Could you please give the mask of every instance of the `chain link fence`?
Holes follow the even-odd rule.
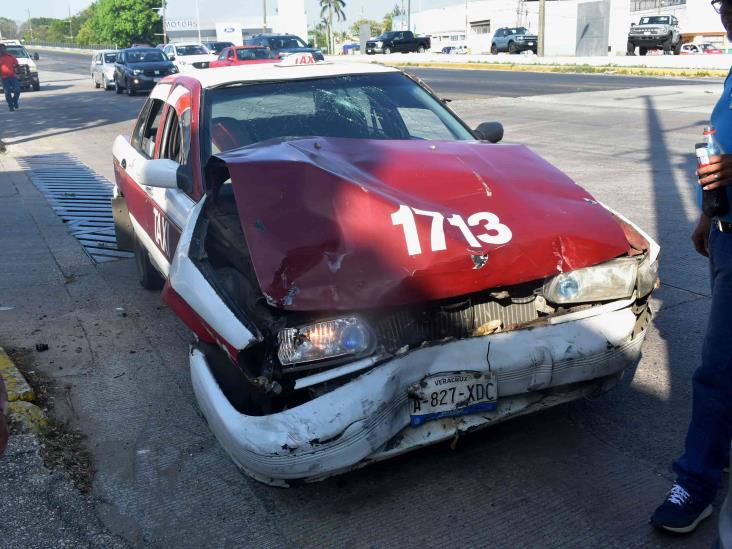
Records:
[[[118,49],[115,44],[80,44],[74,41],[52,42],[37,40],[26,40],[22,43],[27,47],[32,47],[36,46],[57,48],[76,49],[87,50],[91,51],[95,50]]]

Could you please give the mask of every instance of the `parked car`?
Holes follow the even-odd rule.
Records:
[[[383,33],[375,39],[367,41],[366,46],[366,54],[371,55],[378,53],[388,54],[393,53],[403,53],[414,52],[423,53],[430,50],[431,44],[429,37],[417,37],[410,31],[390,31]]]
[[[232,46],[222,50],[217,59],[209,64],[211,68],[248,64],[265,63],[275,63],[278,59],[268,47],[258,46],[240,46],[236,47]]]
[[[106,90],[114,88],[114,79],[115,67],[117,56],[117,50],[103,50],[94,53],[91,63],[90,70],[92,80],[95,87],[98,88],[102,87]]]
[[[197,69],[207,68],[211,62],[216,60],[217,56],[211,53],[204,45],[196,43],[169,43],[163,49],[163,51],[173,63],[177,66],[180,71],[191,71]]]
[[[496,29],[491,44],[491,53],[496,54],[500,52],[507,52],[513,54],[525,51],[531,51],[536,54],[538,49],[538,36],[530,33],[525,27],[504,28]]]
[[[632,25],[628,35],[627,50],[627,55],[634,55],[637,47],[640,55],[645,55],[651,49],[659,49],[666,53],[681,54],[682,38],[678,26],[678,19],[673,15],[642,16],[637,25]]]
[[[311,53],[315,60],[318,61],[325,59],[321,51],[310,46],[297,36],[289,34],[268,34],[259,34],[254,36],[246,41],[246,45],[251,45],[268,47],[275,56],[284,57],[291,54],[298,53]]]
[[[715,45],[710,43],[701,43],[699,46],[703,54],[721,54],[724,52]]]
[[[221,53],[224,48],[236,46],[235,44],[229,41],[207,41],[202,43],[207,49],[211,53],[217,55]]]
[[[681,46],[679,54],[682,55],[695,55],[703,53],[697,44],[687,43]]]
[[[118,51],[114,71],[113,85],[116,93],[120,94],[124,91],[131,96],[140,91],[149,91],[163,78],[168,75],[177,73],[178,69],[167,57],[163,52],[156,48],[148,48],[136,47]]]
[[[34,61],[39,59],[38,53],[34,53],[32,57],[19,40],[0,40],[0,42],[6,46],[6,51],[17,58],[19,66],[15,72],[18,78],[22,89],[31,89],[34,91],[40,91],[40,83],[37,66]],[[2,83],[0,80],[0,91],[2,88]]]
[[[374,64],[318,63],[306,52],[273,64],[240,66],[167,77],[152,91],[129,136],[117,136],[113,148],[116,187],[113,202],[119,246],[134,249],[140,282],[147,289],[162,289],[162,297],[196,336],[189,354],[193,391],[210,428],[237,465],[257,480],[276,485],[317,480],[525,414],[610,389],[639,358],[651,317],[648,302],[657,280],[659,246],[637,226],[601,204],[564,174],[522,144],[500,144],[502,125],[486,122],[472,130],[426,87],[397,69]]]
[[[462,45],[460,46],[447,46],[443,47],[440,53],[453,55],[458,54],[468,54],[468,49],[466,45]]]

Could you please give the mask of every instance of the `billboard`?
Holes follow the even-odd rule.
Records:
[[[243,45],[242,30],[242,25],[238,22],[218,22],[215,24],[216,30],[216,41],[226,41],[231,42],[238,46]]]

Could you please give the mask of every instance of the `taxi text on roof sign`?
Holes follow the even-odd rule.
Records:
[[[295,53],[287,56],[283,58],[281,62],[276,64],[276,66],[283,67],[288,67],[298,65],[308,65],[317,64],[317,62],[313,56],[313,54],[309,52],[303,53]]]

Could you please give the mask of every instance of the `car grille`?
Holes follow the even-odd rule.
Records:
[[[146,76],[151,77],[161,77],[169,74],[169,70],[167,69],[158,69],[156,75],[156,70],[154,69],[146,69],[143,74]]]
[[[483,326],[500,322],[501,329],[504,330],[537,320],[540,316],[536,306],[536,296],[532,290],[540,288],[537,284],[536,288],[522,286],[518,292],[509,290],[509,297],[499,299],[488,293],[476,294],[425,306],[403,308],[369,318],[378,340],[388,352],[393,352],[405,345],[414,346],[447,338],[461,339],[476,335],[476,331]]]
[[[29,66],[25,65],[20,65],[16,67],[16,75],[20,78],[26,78],[30,76],[30,70]]]

